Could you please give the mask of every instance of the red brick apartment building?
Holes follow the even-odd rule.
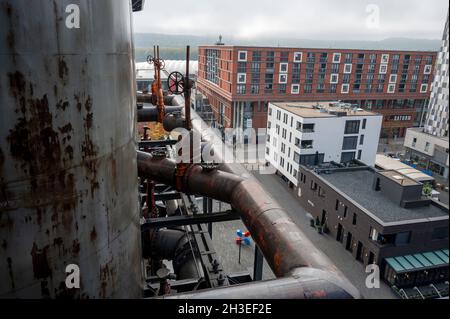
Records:
[[[332,49],[285,48],[277,47],[249,47],[218,45],[199,47],[199,65],[197,85],[198,91],[208,99],[219,127],[265,128],[267,119],[267,103],[277,101],[323,101],[338,100],[380,113],[384,116],[381,137],[404,137],[407,128],[421,125],[430,95],[436,52],[413,51]]]

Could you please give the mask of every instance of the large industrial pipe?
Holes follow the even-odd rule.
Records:
[[[137,110],[137,118],[138,122],[150,122],[157,121],[158,119],[158,109],[154,106],[145,106],[144,104],[144,107]],[[167,115],[166,114],[166,118],[169,114],[181,112],[183,107],[181,106],[165,106],[164,110]],[[178,127],[175,124],[175,128]]]
[[[153,258],[157,260],[167,260],[172,261],[174,272],[179,280],[197,278],[203,274],[199,274],[201,266],[197,264],[198,251],[191,251],[192,244],[189,243],[190,239],[188,234],[183,229],[156,229],[142,235],[145,236],[150,236],[149,240],[144,240],[143,243],[144,251],[143,249],[144,256]]]
[[[205,172],[200,166],[192,166],[185,175],[183,190],[229,203],[241,214],[243,221],[251,233],[277,277],[285,277],[294,274],[304,274],[306,270],[322,270],[329,274],[325,278],[332,278],[345,293],[338,296],[351,296],[356,299],[361,296],[356,289],[324,254],[315,247],[283,210],[262,187],[259,183],[243,166],[236,162],[228,163],[223,159],[221,151],[232,153],[222,142],[221,138],[203,134],[209,127],[195,112],[191,112],[193,129],[202,135],[202,146],[207,142],[209,150],[221,150],[215,154],[221,164],[218,170]],[[143,153],[138,153],[138,174],[145,174],[151,171],[155,174],[159,167],[164,167],[165,184],[175,185],[175,176],[176,164],[167,159],[163,159],[160,164]],[[170,126],[175,126],[185,119],[181,117],[168,117],[167,122],[171,121]],[[212,299],[215,293],[211,292],[204,292],[209,295]],[[222,293],[231,295],[226,289]]]
[[[277,277],[290,276],[297,272],[299,268],[308,267],[319,269],[329,272],[342,289],[347,292],[347,296],[359,297],[359,293],[345,278],[326,256],[318,250],[314,246],[280,207],[264,190],[255,179],[237,175],[218,170],[210,171],[204,171],[201,166],[194,165],[189,168],[184,177],[181,191],[204,196],[229,203],[241,214],[242,219],[260,248],[269,264]],[[168,185],[176,185],[175,179],[176,163],[168,159],[153,159],[149,153],[138,152],[138,174]]]
[[[349,290],[343,288],[341,279],[335,274],[316,269],[308,268],[301,268],[289,277],[280,278],[272,280],[254,282],[243,284],[191,292],[163,296],[160,298],[175,299],[325,299],[350,299],[356,296]]]
[[[130,1],[97,0],[93,1],[65,0],[0,0],[0,298],[137,298],[142,295],[141,254],[134,125],[136,113],[134,61]],[[68,289],[65,283],[69,272],[73,271],[79,269],[80,289]]]

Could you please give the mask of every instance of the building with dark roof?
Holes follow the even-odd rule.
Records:
[[[406,287],[448,281],[448,247],[449,219],[448,206],[422,195],[423,184],[395,171],[378,171],[357,161],[350,164],[326,163],[315,166],[300,166],[297,190],[302,205],[310,212],[314,219],[314,226],[320,230],[325,232],[343,244],[343,248],[350,252],[356,259],[365,265],[376,264],[380,267],[382,277],[389,283],[398,287]],[[427,259],[428,255],[433,260]]]

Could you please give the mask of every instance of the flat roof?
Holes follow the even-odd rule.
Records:
[[[389,171],[384,171],[378,172],[382,175],[399,184],[404,186],[408,186],[421,185],[421,184],[413,179],[406,176],[394,170],[387,170]]]
[[[450,216],[447,212],[433,205],[429,205],[424,207],[412,208],[405,209],[383,195],[382,192],[377,192],[372,189],[372,185],[375,172],[369,169],[364,170],[350,171],[336,171],[329,174],[321,173],[319,176],[325,180],[352,199],[355,202],[366,209],[384,222],[398,222],[419,219],[423,219]]]
[[[287,49],[291,50],[308,51],[326,51],[328,52],[333,50],[349,52],[371,52],[396,53],[402,53],[409,54],[413,53],[422,55],[423,54],[429,54],[437,57],[438,49],[434,50],[414,50],[394,49],[386,48],[388,49],[372,48],[344,48],[335,46],[325,47],[307,47],[279,46],[266,46],[234,45],[230,45],[204,44],[199,46],[199,48],[212,48],[235,49],[244,49],[251,50],[258,49],[278,51]]]
[[[337,101],[325,101],[323,102],[270,102],[270,104],[304,118],[327,118],[338,117],[338,115],[329,113],[330,112],[346,112],[346,117],[357,116],[382,116],[376,113],[359,108],[354,108],[350,107],[348,108],[329,106]]]
[[[443,141],[448,142],[450,141],[449,136],[439,136],[430,134],[426,132],[425,132],[423,128],[408,128],[408,130],[428,136],[432,138],[438,139]]]
[[[397,160],[382,154],[376,154],[375,165],[379,167],[384,170],[394,170],[401,174],[406,176],[419,182],[430,181],[434,181],[434,178],[416,169],[415,169],[408,165],[403,163],[399,160]]]

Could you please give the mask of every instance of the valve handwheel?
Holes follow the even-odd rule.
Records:
[[[159,59],[159,60],[151,55],[148,55],[146,61],[150,64],[159,65],[159,66],[162,71],[165,67],[165,61],[163,59]]]
[[[178,95],[183,94],[185,89],[184,84],[184,76],[179,72],[175,71],[175,72],[170,73],[167,82],[168,80],[168,91],[173,94]]]

